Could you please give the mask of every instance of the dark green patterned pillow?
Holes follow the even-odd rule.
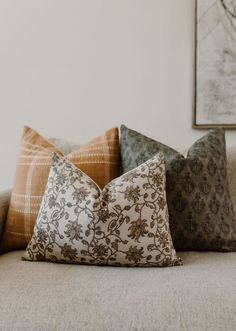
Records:
[[[227,174],[227,164],[225,140],[225,134],[222,128],[213,129],[200,139],[193,144],[186,157],[169,147],[124,126],[121,126],[121,152],[123,173],[124,173],[136,167],[147,160],[160,151],[164,152],[166,165],[167,191],[167,198],[169,210],[171,231],[176,250],[225,251],[236,251],[236,222],[234,218],[233,206],[230,195]]]

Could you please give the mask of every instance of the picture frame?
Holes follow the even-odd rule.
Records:
[[[236,129],[236,0],[195,0],[195,94],[193,112],[193,120],[192,127],[196,129],[207,129],[219,126],[229,129]]]

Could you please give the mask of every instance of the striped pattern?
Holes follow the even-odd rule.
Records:
[[[25,126],[21,142],[21,149],[16,169],[16,173],[6,225],[0,249],[3,253],[15,249],[24,249],[30,240],[46,185],[49,171],[51,166],[51,157],[53,152],[63,156],[63,152],[31,128]],[[87,174],[102,188],[113,179],[119,175],[119,137],[117,128],[113,128],[103,135],[96,138],[89,143],[81,147],[77,150],[64,157],[70,161]]]

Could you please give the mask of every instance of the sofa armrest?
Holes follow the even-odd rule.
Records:
[[[0,191],[0,239],[1,239],[5,223],[9,206],[11,193],[11,190]]]

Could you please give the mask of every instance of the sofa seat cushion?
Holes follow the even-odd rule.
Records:
[[[185,266],[177,268],[141,268],[103,267],[79,265],[65,265],[42,262],[33,263],[25,261],[21,261],[22,251],[6,253],[0,257],[0,330],[91,330],[176,330],[208,330],[235,330],[236,320],[236,253],[221,253],[211,252],[207,253],[183,252],[179,255],[185,260]]]

